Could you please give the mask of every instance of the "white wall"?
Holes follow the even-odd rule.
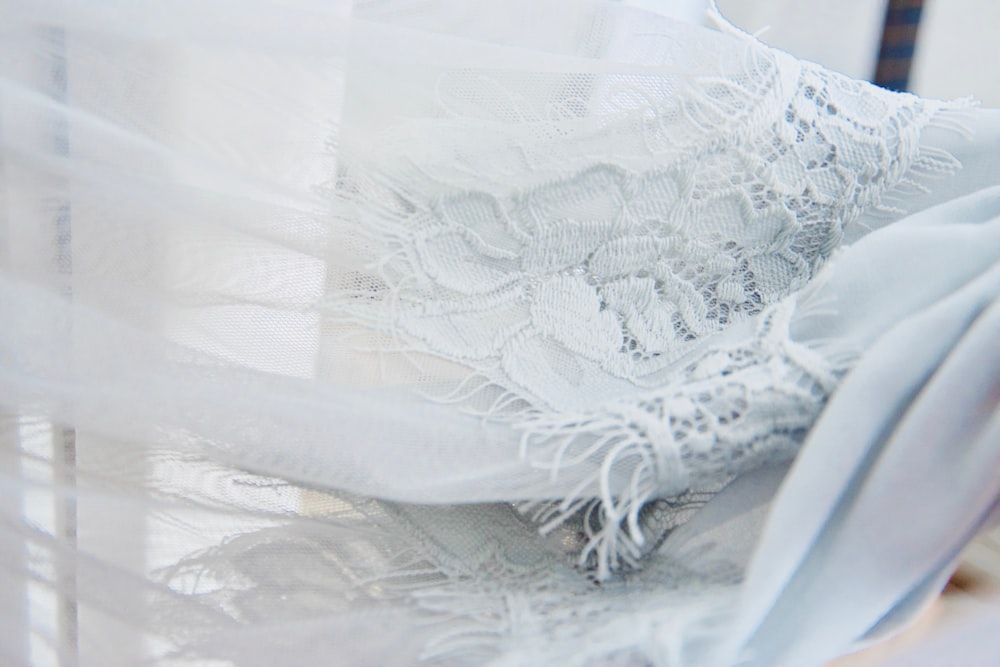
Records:
[[[719,0],[720,9],[733,23],[753,33],[770,26],[761,39],[799,57],[817,62],[856,78],[869,79],[873,75],[887,0]],[[948,99],[973,95],[987,106],[1000,107],[1000,3],[996,0],[926,0],[911,77],[912,91],[927,97]]]

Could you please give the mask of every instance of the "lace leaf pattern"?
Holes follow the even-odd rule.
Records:
[[[389,645],[412,633],[419,637],[412,661],[430,665],[505,664],[692,664],[684,655],[699,642],[714,641],[730,607],[737,578],[724,568],[694,570],[664,554],[651,554],[651,567],[641,572],[622,573],[602,583],[592,574],[583,577],[573,566],[573,551],[579,547],[573,530],[562,530],[540,538],[534,527],[509,505],[421,506],[396,504],[342,494],[324,494],[327,511],[308,522],[288,523],[278,514],[269,517],[274,525],[242,534],[214,547],[190,554],[155,575],[169,593],[195,597],[197,612],[212,619],[200,633],[187,628],[180,639],[184,649],[172,658],[195,663],[233,660],[243,633],[264,624],[274,635],[273,655],[261,655],[254,664],[271,664],[280,658],[282,641],[305,641],[336,656],[345,653],[322,622],[350,612],[375,619],[405,618],[414,625],[390,628],[382,639]],[[169,637],[192,612],[191,606],[173,608],[169,596],[159,622]],[[294,557],[294,568],[273,568],[275,554]],[[292,624],[300,630],[289,639],[285,633]]]
[[[333,298],[330,307],[401,340],[404,346],[462,363],[501,387],[556,410],[580,407],[593,387],[605,386],[607,396],[663,370],[710,337],[803,287],[841,242],[843,231],[866,209],[877,206],[887,191],[907,181],[910,169],[953,169],[946,156],[921,154],[919,133],[941,105],[881,90],[757,46],[743,76],[732,80],[694,79],[687,90],[645,110],[646,146],[655,157],[644,170],[601,160],[529,188],[465,190],[437,181],[386,186],[394,203],[368,226],[385,246],[376,268],[390,301]],[[689,138],[691,146],[673,154],[653,148],[671,135]],[[795,64],[781,67],[798,73],[792,91],[774,74],[782,57]]]
[[[920,133],[946,105],[876,88],[770,49],[746,37],[741,68],[725,75],[691,77],[680,89],[646,80],[590,86],[591,108],[613,109],[617,121],[580,139],[540,143],[559,148],[547,163],[530,144],[503,148],[503,139],[557,133],[576,113],[582,123],[587,104],[561,109],[556,120],[512,93],[504,94],[497,140],[480,149],[501,165],[479,167],[462,143],[462,123],[448,119],[458,136],[441,140],[452,167],[431,162],[401,174],[365,172],[364,161],[345,167],[340,195],[350,202],[383,202],[364,222],[378,256],[369,269],[378,294],[332,294],[328,309],[398,341],[400,348],[458,362],[471,372],[450,397],[492,417],[514,420],[524,431],[523,456],[557,476],[575,466],[587,469],[573,493],[557,502],[524,506],[545,532],[579,514],[587,538],[577,561],[605,580],[617,569],[638,566],[652,537],[640,526],[643,507],[651,501],[710,488],[764,463],[792,458],[844,368],[787,339],[787,321],[795,301],[782,301],[807,285],[842,241],[844,230],[896,188],[917,188],[916,174],[957,169],[953,157],[920,147]],[[713,336],[755,316],[762,322],[758,336],[738,347],[713,345]],[[459,72],[461,86],[442,79],[439,91],[474,89],[469,77],[497,92],[515,85],[487,72]],[[490,111],[457,98],[441,102],[451,114],[487,115]],[[494,399],[482,408],[481,391]],[[421,164],[417,156],[406,156],[406,164]],[[606,149],[588,153],[599,140]],[[514,176],[513,163],[527,170]]]
[[[843,365],[836,367],[822,356],[788,339],[788,323],[795,304],[794,298],[765,312],[757,337],[749,343],[710,349],[683,368],[669,385],[578,413],[539,413],[517,424],[523,431],[522,453],[535,466],[551,470],[554,477],[581,466],[586,472],[574,493],[556,503],[523,503],[522,508],[546,533],[580,513],[587,541],[579,553],[578,566],[596,570],[599,579],[606,579],[613,570],[638,567],[641,560],[664,536],[642,514],[648,503],[658,499],[679,498],[693,490],[712,492],[724,482],[763,465],[787,461],[793,458],[838,380]]]
[[[571,561],[579,539],[570,528],[540,539],[534,527],[508,505],[438,507],[383,504],[384,512],[397,522],[421,556],[416,570],[398,569],[376,579],[384,594],[395,590],[421,610],[432,631],[420,659],[430,664],[467,664],[471,661],[500,665],[549,664],[554,661],[581,666],[595,659],[605,665],[610,657],[643,657],[639,664],[681,664],[686,645],[705,637],[713,637],[725,614],[723,602],[728,600],[739,577],[725,568],[694,570],[664,555],[651,554],[654,566],[643,572],[624,573],[604,581],[579,574]],[[659,635],[658,627],[666,634],[659,645],[652,646],[643,638]],[[580,638],[587,637],[586,647],[580,647]],[[665,661],[663,652],[673,653]]]

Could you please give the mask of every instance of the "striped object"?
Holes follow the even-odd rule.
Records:
[[[904,91],[908,89],[909,78],[919,24],[923,7],[923,0],[889,0],[887,8],[874,82],[878,85],[893,90]]]

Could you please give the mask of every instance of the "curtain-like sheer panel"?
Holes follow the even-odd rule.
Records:
[[[903,628],[945,584],[959,552],[992,512],[1000,485],[997,348],[1000,241],[996,112],[888,92],[774,50],[710,13],[717,29],[680,21],[683,7],[590,0],[519,0],[497,3],[434,0],[131,2],[112,0],[2,0],[0,15],[0,663],[16,665],[469,665],[817,665]]]

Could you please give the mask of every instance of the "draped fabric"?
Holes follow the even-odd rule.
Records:
[[[882,90],[772,49],[711,13],[715,29],[681,22],[647,2],[516,0],[500,3],[425,0],[241,1],[3,0],[0,7],[0,657],[11,665],[817,665],[899,631],[942,589],[963,546],[988,522],[1000,489],[1000,305],[1000,114],[965,101],[939,102]]]

